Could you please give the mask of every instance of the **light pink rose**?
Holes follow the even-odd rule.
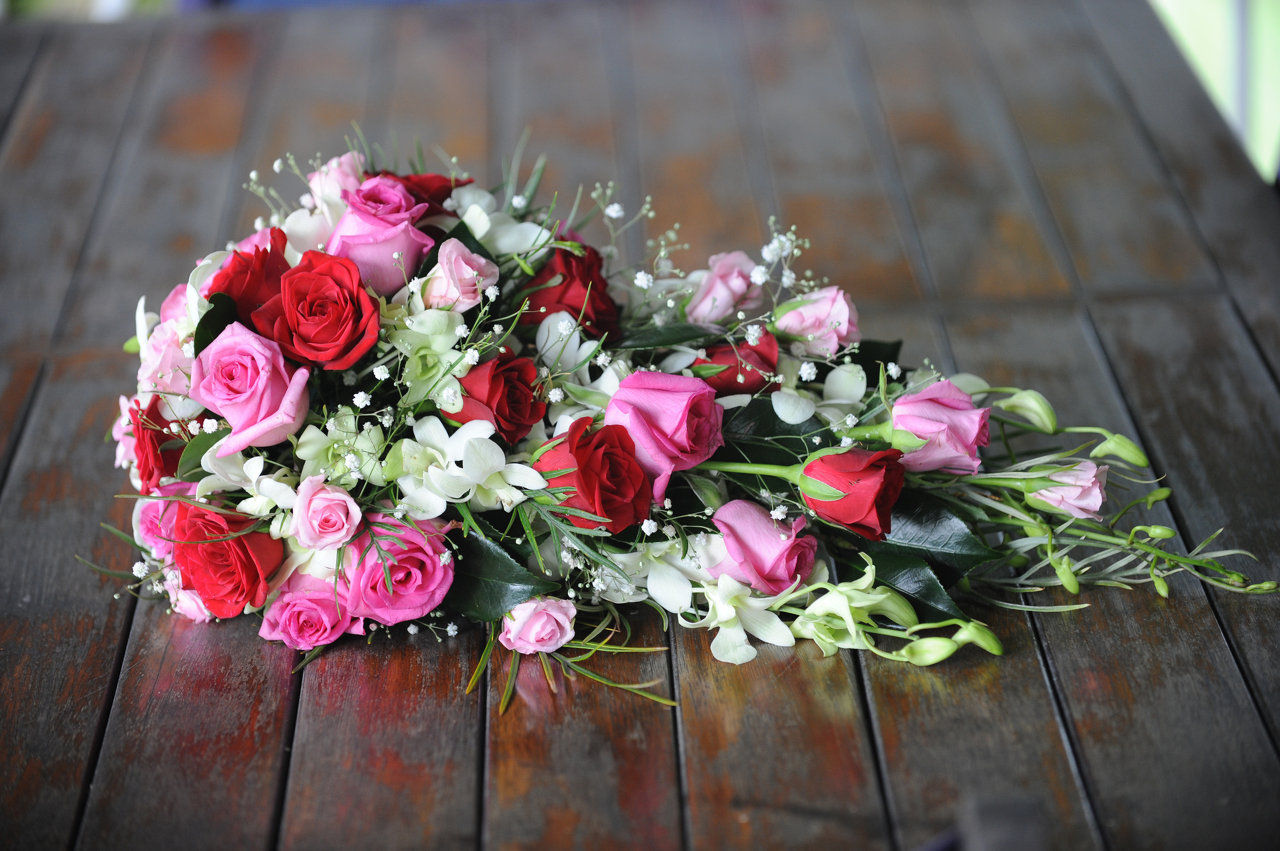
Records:
[[[634,442],[637,459],[644,471],[654,478],[654,500],[663,501],[670,477],[674,471],[690,469],[711,457],[724,443],[722,431],[723,409],[715,401],[715,390],[700,378],[643,371],[625,377],[606,407],[604,419],[605,425],[622,425]]]
[[[174,546],[174,523],[178,502],[170,499],[137,499],[135,503],[133,518],[134,537],[157,559],[167,560],[171,558]],[[195,492],[196,484],[179,481],[158,486],[155,492],[159,497],[188,496]]]
[[[461,241],[451,238],[442,243],[438,255],[437,263],[427,275],[421,288],[422,300],[426,307],[463,312],[481,303],[484,290],[497,283],[499,275],[498,266],[491,261],[468,250]]]
[[[367,531],[350,545],[359,561],[348,573],[350,581],[349,604],[353,614],[369,617],[388,625],[422,617],[439,606],[453,582],[452,553],[447,545],[444,532],[449,528],[434,521],[417,521],[415,525],[409,525],[386,515],[375,513],[369,515]],[[387,588],[387,571],[391,577],[391,589]]]
[[[165,569],[163,573],[164,577],[163,586],[170,600],[170,605],[174,612],[194,622],[201,623],[207,623],[213,619],[213,615],[206,607],[196,591],[182,588],[180,572],[176,570]]]
[[[435,242],[413,225],[427,210],[427,204],[415,204],[413,198],[400,183],[385,177],[373,177],[343,196],[349,207],[337,223],[327,245],[327,253],[352,260],[360,270],[362,281],[380,295],[391,296],[405,285],[407,276],[412,277]]]
[[[1035,491],[1030,497],[1061,513],[1080,518],[1100,519],[1099,510],[1105,500],[1105,488],[1109,466],[1098,467],[1092,461],[1080,461],[1075,467],[1048,474],[1048,478],[1061,484]]]
[[[798,536],[807,523],[801,516],[789,524],[774,520],[762,506],[747,500],[734,500],[718,508],[712,520],[723,536],[727,557],[708,569],[713,578],[725,574],[765,594],[778,594],[790,588],[798,578],[802,583],[812,572],[818,540],[810,535]]]
[[[294,650],[305,651],[331,643],[344,634],[364,635],[363,621],[348,611],[343,598],[341,582],[335,590],[335,584],[301,572],[294,572],[284,584],[279,594],[266,610],[259,634],[263,639],[280,641]]]
[[[743,251],[735,251],[711,256],[708,262],[709,268],[698,283],[698,287],[686,307],[686,317],[690,322],[703,324],[714,323],[740,310],[753,308],[759,305],[762,299],[761,288],[751,282],[750,274],[755,265]]]
[[[892,421],[894,428],[907,431],[926,442],[925,446],[905,454],[900,462],[908,470],[918,472],[937,470],[954,473],[976,473],[981,465],[976,452],[988,443],[988,408],[976,408],[970,395],[962,391],[949,380],[943,380],[913,394],[902,396],[893,404]]]
[[[112,425],[111,436],[116,443],[115,468],[124,468],[131,464],[136,464],[135,445],[136,441],[132,433],[132,424],[130,412],[136,398],[120,396],[118,402],[120,409],[120,415]]]
[[[253,333],[237,322],[233,322],[194,361],[191,378],[191,398],[225,418],[233,430],[222,443],[217,455],[221,457],[235,453],[249,446],[270,446],[281,442],[301,427],[308,411],[309,395],[307,384],[309,373],[306,368],[293,368],[287,364],[278,344]]]
[[[845,346],[860,340],[856,309],[846,293],[837,287],[832,286],[816,290],[802,297],[786,302],[777,308],[777,318],[772,327],[775,333],[791,339],[793,354],[829,357]]]
[[[177,284],[162,302],[159,314],[162,323],[167,323],[175,319],[185,317],[187,313],[187,284]]]
[[[189,394],[192,359],[183,353],[181,339],[172,321],[161,321],[152,331],[141,348],[140,356],[141,362],[138,373],[138,387],[140,392],[185,395]]]
[[[355,192],[364,180],[363,173],[364,158],[360,153],[349,152],[338,157],[332,158],[317,171],[308,174],[308,184],[317,201],[325,199],[337,200],[343,198],[343,192]]]
[[[507,649],[524,654],[556,651],[574,637],[573,621],[576,615],[576,609],[573,603],[565,599],[536,597],[515,606],[502,620],[502,628],[498,640]]]
[[[359,527],[362,515],[358,506],[344,488],[325,484],[323,476],[316,475],[304,479],[297,488],[297,499],[293,509],[293,520],[291,533],[306,549],[327,550],[335,549],[347,543]]]

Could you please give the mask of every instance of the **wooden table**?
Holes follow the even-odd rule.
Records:
[[[247,232],[259,209],[239,184],[284,151],[336,153],[355,118],[371,138],[437,141],[490,183],[524,127],[551,158],[549,187],[619,177],[630,209],[651,193],[663,224],[679,219],[693,259],[740,247],[756,252],[772,214],[814,239],[811,265],[854,293],[868,337],[906,337],[909,358],[1044,388],[1065,417],[1136,433],[1178,496],[1159,518],[1192,542],[1227,524],[1222,542],[1259,553],[1258,577],[1280,577],[1280,201],[1256,174],[1142,0],[579,3],[375,8],[140,21],[114,26],[0,26],[0,387],[3,555],[0,570],[0,831],[16,847],[232,847],[557,846],[914,848],[958,828],[1034,830],[1052,847],[1272,847],[1280,824],[1280,599],[1245,599],[1177,581],[1167,603],[1146,590],[1089,593],[1090,609],[1070,615],[985,612],[1007,648],[1001,660],[970,650],[933,669],[769,647],[743,668],[713,662],[705,634],[641,632],[671,652],[608,662],[601,670],[678,697],[676,710],[594,686],[564,682],[558,696],[526,665],[513,710],[497,715],[501,665],[477,694],[462,695],[481,637],[349,640],[294,675],[295,653],[258,639],[253,621],[198,627],[123,595],[75,561],[76,554],[125,570],[134,556],[97,526],[102,518],[127,527],[130,508],[103,436],[137,367],[121,350],[140,292],[156,301],[208,250]]]

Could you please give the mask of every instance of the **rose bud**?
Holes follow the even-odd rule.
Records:
[[[574,634],[573,623],[576,613],[575,605],[567,599],[535,597],[515,606],[502,620],[502,629],[497,640],[507,649],[524,654],[555,651],[572,639]]]
[[[843,451],[815,453],[804,466],[800,486],[805,503],[823,520],[846,528],[870,540],[882,540],[890,530],[891,511],[904,485],[904,469],[900,460],[903,454],[895,449],[874,451],[850,448]],[[818,487],[810,486],[806,479],[818,483]],[[819,491],[826,491],[821,497],[812,494]]]
[[[525,289],[524,295],[528,300],[528,307],[519,320],[522,324],[537,324],[548,315],[563,311],[580,320],[581,328],[594,338],[605,334],[616,335],[619,329],[618,307],[608,295],[601,257],[594,248],[584,245],[581,258],[566,249],[557,249]],[[558,283],[547,285],[558,277]]]
[[[804,518],[796,518],[791,524],[774,520],[766,509],[748,500],[733,500],[720,507],[711,519],[722,534],[727,554],[726,558],[708,569],[711,576],[716,577],[724,573],[762,593],[776,595],[788,589],[797,581],[804,582],[812,572],[818,540],[810,535],[798,535],[806,524]]]
[[[506,352],[473,368],[458,381],[465,392],[461,410],[448,414],[449,418],[460,423],[483,419],[494,424],[497,432],[508,445],[515,445],[528,434],[533,425],[541,420],[546,412],[546,404],[536,398],[534,387],[538,369],[531,359]]]
[[[894,428],[909,432],[925,442],[924,446],[907,453],[901,461],[905,469],[917,472],[936,470],[953,473],[972,474],[979,470],[978,448],[987,445],[989,408],[975,408],[971,396],[958,388],[949,379],[931,385],[916,393],[900,397],[893,403],[892,422]]]

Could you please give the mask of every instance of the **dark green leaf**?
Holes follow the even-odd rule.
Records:
[[[811,452],[835,445],[836,437],[825,423],[813,417],[797,424],[788,424],[779,419],[768,396],[754,399],[745,406],[729,411],[722,422],[725,447],[715,460],[748,460],[755,463],[790,465],[806,457]],[[818,443],[812,442],[816,435]]]
[[[874,560],[876,583],[886,585],[901,593],[911,601],[922,621],[932,621],[966,617],[946,591],[929,564],[922,558],[879,543],[867,542],[861,549]]]
[[[620,350],[641,349],[654,349],[682,345],[695,348],[704,346],[719,340],[722,336],[720,331],[703,326],[690,324],[674,324],[645,330],[628,337],[613,347]]]
[[[694,376],[703,380],[715,376],[731,367],[726,364],[718,364],[707,363],[703,364],[696,364],[691,367],[691,371]]]
[[[198,355],[210,344],[231,324],[237,320],[236,303],[228,294],[219,292],[212,294],[209,298],[210,307],[200,319],[194,333],[194,354]]]
[[[519,564],[497,542],[471,533],[464,539],[459,549],[453,584],[445,602],[466,617],[479,621],[496,621],[515,606],[539,594],[553,590],[558,586],[555,582],[532,573]]]
[[[176,477],[183,481],[192,482],[198,482],[207,475],[201,466],[201,460],[204,454],[218,441],[230,433],[230,429],[222,429],[213,433],[201,433],[193,437],[186,445],[182,452],[177,466]]]
[[[907,554],[913,554],[950,569],[945,577],[951,585],[979,565],[1000,557],[1000,553],[990,548],[942,501],[914,491],[904,491],[894,507],[891,520],[891,530],[884,544]]]

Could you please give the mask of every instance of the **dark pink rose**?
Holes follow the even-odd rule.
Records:
[[[368,516],[366,532],[350,545],[357,555],[357,565],[347,573],[350,580],[349,604],[353,614],[370,618],[387,625],[420,618],[439,606],[453,581],[452,553],[444,537],[448,527],[432,521],[418,521],[412,526],[386,515],[373,513]],[[390,576],[390,589],[387,583],[388,572]]]
[[[331,643],[344,634],[364,635],[363,622],[348,611],[340,589],[336,591],[333,583],[296,571],[286,581],[278,595],[266,610],[259,634],[263,639],[280,641],[294,650],[305,651]]]
[[[712,577],[725,574],[763,593],[775,595],[787,590],[798,580],[804,582],[812,572],[818,540],[810,535],[798,535],[805,525],[805,519],[799,516],[791,523],[774,520],[762,506],[747,500],[733,500],[718,509],[711,520],[722,534],[727,554],[726,558],[708,569]]]
[[[385,177],[373,177],[363,182],[356,191],[343,193],[349,207],[336,224],[326,248],[328,254],[352,260],[359,268],[362,281],[379,295],[390,296],[403,287],[409,277],[413,277],[422,261],[433,245],[433,240],[415,227],[415,223],[426,211],[428,205],[415,203],[413,198],[400,183]]]

